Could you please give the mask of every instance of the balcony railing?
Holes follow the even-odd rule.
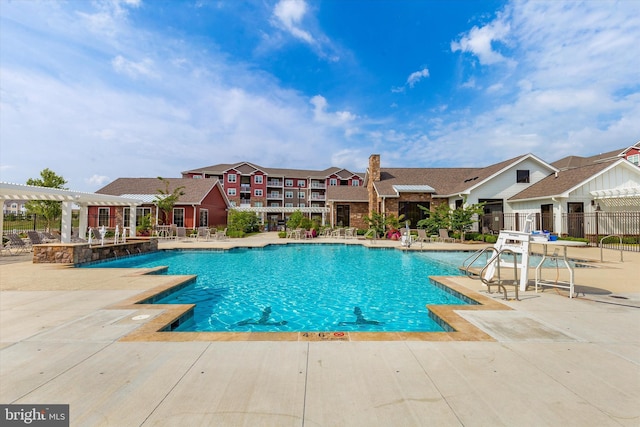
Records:
[[[274,187],[282,187],[283,185],[283,181],[279,180],[268,180],[267,182],[267,186]]]
[[[324,183],[318,183],[312,182],[310,188],[315,189],[326,189],[326,184]]]

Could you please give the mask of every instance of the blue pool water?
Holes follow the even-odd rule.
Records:
[[[329,331],[377,331],[381,332],[418,331],[444,331],[441,327],[429,317],[426,304],[466,304],[452,294],[431,284],[428,275],[459,275],[457,260],[448,264],[440,259],[434,262],[426,253],[406,252],[390,249],[371,249],[356,245],[301,245],[289,244],[250,249],[243,248],[224,251],[166,251],[91,265],[95,268],[115,268],[169,266],[167,274],[196,274],[198,278],[195,282],[167,296],[155,303],[196,303],[193,317],[180,325],[176,331],[215,331],[236,332],[259,331],[297,331],[302,332]]]

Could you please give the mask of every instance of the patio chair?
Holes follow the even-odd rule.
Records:
[[[44,243],[41,238],[38,232],[36,231],[27,231],[27,234],[29,239],[31,243],[31,245],[38,244],[42,244]]]
[[[439,229],[439,235],[438,240],[442,242],[448,242],[452,243],[456,241],[454,240],[456,239],[449,237],[447,229]]]
[[[197,231],[196,240],[198,240],[203,239],[208,241],[210,237],[210,232],[208,227],[204,227],[200,226],[202,227],[198,227]]]
[[[422,248],[423,243],[429,243],[431,242],[431,238],[427,236],[426,231],[427,230],[421,229],[417,229],[417,233],[418,233],[417,237],[415,241],[420,243]]]
[[[42,232],[43,240],[46,243],[60,242],[60,237],[53,234],[45,231],[46,232]]]
[[[356,228],[357,227],[350,227],[345,230],[345,239],[352,239],[357,237]]]
[[[5,234],[4,237],[7,237],[8,241],[4,247],[8,250],[11,255],[16,255],[29,252],[31,250],[30,246],[25,243],[17,234],[11,233],[9,234]]]
[[[186,227],[176,227],[176,240],[187,240],[186,231]]]
[[[226,228],[221,231],[218,231],[216,234],[216,239],[219,240],[226,240],[228,239],[227,232],[227,228]]]

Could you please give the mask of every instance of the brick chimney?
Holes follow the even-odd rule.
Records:
[[[380,154],[372,154],[369,158],[369,165],[368,169],[369,175],[370,180],[375,182],[380,181],[381,174],[380,169]]]

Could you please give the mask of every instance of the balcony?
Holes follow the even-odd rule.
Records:
[[[241,184],[240,187],[240,192],[243,193],[250,193],[251,191],[251,185],[249,184]]]
[[[312,182],[310,188],[313,189],[326,189],[326,184],[324,183],[316,182]]]
[[[267,186],[270,187],[283,187],[283,181],[279,180],[268,180],[267,182]]]
[[[268,193],[267,198],[270,199],[282,199],[283,197],[283,193],[275,192],[271,192],[273,193]]]
[[[318,201],[324,201],[326,200],[326,196],[323,194],[312,194],[311,196],[311,200]]]

